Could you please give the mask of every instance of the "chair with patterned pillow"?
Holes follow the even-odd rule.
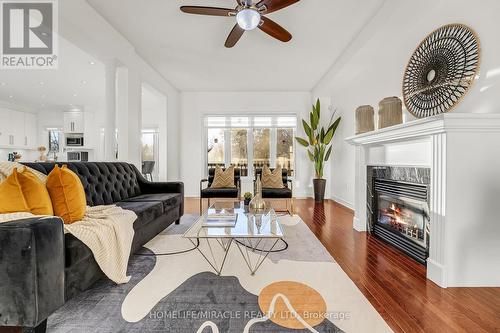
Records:
[[[288,178],[288,169],[282,169],[279,184],[271,184],[272,182],[265,183],[263,177],[266,166],[263,168],[255,169],[254,188],[255,193],[255,186],[257,178],[259,175],[262,183],[262,199],[286,199],[286,212],[292,216],[294,211],[293,200],[293,181]],[[267,168],[272,174],[272,176],[276,176],[276,172],[279,172],[280,167],[276,168],[278,169]]]
[[[216,198],[229,198],[240,199],[241,193],[241,175],[240,170],[233,167],[228,168],[227,170],[223,168],[218,167],[216,168],[210,168],[208,171],[208,178],[200,180],[200,214],[202,214],[203,199],[208,199],[208,208],[210,205],[210,200]],[[224,184],[227,186],[214,186],[218,180],[216,176],[216,170],[219,169],[225,173],[231,168],[234,170],[234,181],[230,180],[231,184]],[[203,188],[203,183],[207,183],[207,187]],[[223,182],[227,181],[227,179],[222,179]]]

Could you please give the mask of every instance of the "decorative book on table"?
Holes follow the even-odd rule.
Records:
[[[234,209],[235,208],[214,207],[209,209],[205,220],[202,225],[205,227],[234,227],[236,223],[237,219],[237,215]]]

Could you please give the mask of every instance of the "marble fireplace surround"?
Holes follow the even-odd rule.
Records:
[[[355,198],[355,215],[353,223],[354,229],[361,232],[366,231],[367,211],[366,207],[367,189],[367,166],[411,166],[431,168],[431,185],[430,212],[431,219],[429,257],[427,261],[427,278],[442,287],[500,287],[500,114],[450,113],[418,120],[347,138],[347,142],[356,147]]]

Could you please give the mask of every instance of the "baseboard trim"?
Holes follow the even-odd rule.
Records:
[[[330,198],[330,200],[331,200],[351,211],[354,212],[354,205],[351,203],[342,199],[342,198],[335,196],[332,195]]]
[[[359,232],[365,232],[367,231],[366,226],[366,224],[364,223],[359,219],[355,216],[354,215],[353,222],[353,229]]]
[[[442,288],[447,288],[447,284],[445,270],[443,266],[429,258],[427,260],[427,279],[431,280],[432,281]]]

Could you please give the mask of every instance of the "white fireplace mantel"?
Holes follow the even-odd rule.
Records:
[[[500,114],[450,113],[418,120],[347,138],[347,142],[356,146],[355,213],[353,227],[358,231],[366,231],[366,213],[367,167],[376,165],[415,166],[429,167],[431,171],[431,200],[430,204],[431,220],[429,257],[427,263],[427,277],[442,287],[467,286],[500,286]]]

